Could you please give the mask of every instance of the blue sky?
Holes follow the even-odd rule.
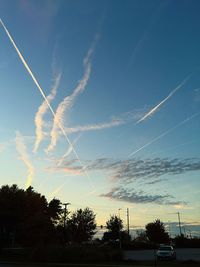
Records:
[[[166,222],[176,222],[178,210],[185,224],[190,224],[187,229],[200,224],[199,208],[200,192],[199,181],[200,159],[199,151],[200,113],[200,68],[199,1],[132,1],[112,0],[106,1],[89,0],[81,1],[6,1],[0,0],[0,15],[2,22],[0,32],[0,99],[1,113],[0,117],[1,184],[17,183],[21,188],[30,185],[49,198],[57,197],[71,203],[70,209],[88,206],[94,209],[97,214],[98,224],[104,224],[110,214],[117,213],[119,208],[124,221],[126,208],[131,208],[131,226],[143,227],[149,221],[159,218]],[[22,63],[22,56],[39,83],[54,113],[54,119],[36,85]],[[20,59],[5,30],[5,26],[11,35],[22,55]]]

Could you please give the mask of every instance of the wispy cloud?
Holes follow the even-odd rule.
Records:
[[[65,154],[57,161],[56,165],[58,166],[62,165],[62,164],[67,157],[73,152],[73,150],[72,146],[69,146]],[[75,139],[72,144],[73,144],[74,147],[76,143],[77,143],[81,136],[81,134],[79,134]]]
[[[94,52],[95,47],[97,42],[99,38],[99,34],[96,34],[93,42],[86,56],[83,61],[84,69],[84,73],[82,78],[79,82],[77,86],[74,90],[71,95],[64,98],[62,102],[58,105],[55,116],[53,126],[51,132],[51,141],[49,145],[46,150],[47,153],[53,150],[56,146],[59,135],[59,129],[57,121],[60,121],[64,126],[64,117],[65,113],[69,111],[72,107],[76,99],[85,89],[91,74],[91,58]]]
[[[184,86],[191,76],[190,74],[189,76],[188,76],[174,89],[169,93],[167,97],[166,97],[158,104],[154,107],[140,119],[137,122],[137,124],[145,120],[149,117],[151,116],[158,111],[160,107],[174,95],[178,90]]]
[[[22,55],[13,39],[8,30],[3,22],[1,18],[0,17],[0,22],[8,37],[13,46],[17,53],[26,70],[27,70],[29,74],[39,91],[42,96],[46,102],[54,118],[54,119],[56,122],[62,133],[64,135],[67,142],[73,149],[73,152],[79,162],[81,166],[85,167],[79,157],[76,151],[73,147],[71,141],[70,141],[62,123],[62,121],[61,121],[57,118],[56,117],[56,115],[44,92],[42,88],[38,82],[32,71]],[[88,176],[87,172],[85,170],[85,174]],[[55,119],[56,118],[56,121]]]
[[[36,128],[35,135],[36,133],[36,138],[34,146],[33,152],[36,152],[39,146],[45,135],[44,131],[43,130],[45,123],[43,119],[44,116],[48,110],[48,106],[46,101],[44,100],[43,102],[38,109],[38,110],[35,116],[35,124]],[[48,100],[50,104],[51,102],[55,97],[60,83],[61,76],[61,73],[60,73],[55,77],[53,86],[50,93],[47,97],[47,101]]]
[[[70,174],[72,176],[82,175],[84,172],[84,167],[83,167],[79,165],[77,168],[73,166],[73,167],[68,166],[64,167],[54,166],[49,167],[46,169],[50,172],[59,172],[61,171],[67,174]]]
[[[100,38],[100,33],[96,33],[93,41],[89,49],[85,58],[84,57],[83,63],[86,67],[88,63],[89,65],[92,56],[95,50],[97,44]]]
[[[135,111],[127,112],[115,117],[111,118],[111,120],[107,122],[96,123],[92,124],[81,125],[72,127],[67,127],[66,130],[68,134],[79,132],[93,131],[106,129],[120,126],[132,121],[134,121],[141,115],[141,111],[137,110]]]
[[[68,133],[69,134],[79,132],[94,131],[99,130],[106,129],[122,125],[126,123],[125,121],[116,119],[117,120],[113,119],[112,121],[103,123],[91,124],[79,126],[71,127],[67,127],[66,130]]]
[[[60,130],[57,123],[59,120],[64,126],[64,118],[65,112],[69,111],[70,109],[73,105],[77,96],[84,90],[86,86],[90,76],[91,68],[91,64],[88,64],[85,71],[83,78],[81,80],[78,85],[70,96],[65,97],[64,99],[59,105],[56,111],[52,129],[51,132],[51,141],[49,145],[46,150],[47,153],[51,151],[55,148],[59,136]]]
[[[163,205],[170,205],[181,204],[185,202],[177,201],[173,201],[174,197],[168,194],[165,195],[157,194],[152,195],[148,194],[141,190],[137,192],[132,190],[121,187],[116,187],[118,188],[114,188],[109,192],[105,194],[101,194],[100,196],[102,197],[106,197],[112,199],[120,201],[124,201],[130,203],[144,204],[151,203]]]
[[[31,162],[28,154],[27,151],[23,136],[19,133],[21,132],[16,132],[16,139],[15,137],[16,148],[20,156],[20,158],[24,163],[27,168],[28,175],[27,176],[26,183],[25,187],[27,188],[32,184],[32,180],[35,172],[35,170]]]

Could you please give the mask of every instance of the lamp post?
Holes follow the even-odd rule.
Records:
[[[180,236],[182,236],[181,225],[180,217],[180,213],[178,212],[177,211],[179,225]]]

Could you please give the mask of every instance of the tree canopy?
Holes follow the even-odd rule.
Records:
[[[110,240],[115,240],[120,238],[120,232],[122,231],[123,227],[123,222],[118,216],[114,215],[113,215],[109,217],[111,218],[106,222],[106,227],[108,230],[108,231],[104,233],[104,237],[103,238],[105,241]]]
[[[34,191],[32,187],[30,187],[26,190],[20,189],[15,185],[10,186],[6,185],[0,188],[0,240],[2,245],[6,245],[8,246],[13,244],[28,245],[33,245],[40,242],[48,242],[53,235],[54,228],[53,225],[53,220],[58,219],[59,215],[61,212],[61,204],[59,200],[54,199],[48,203],[45,197],[38,193]]]
[[[145,226],[146,230],[146,234],[149,240],[155,243],[168,243],[169,241],[169,236],[165,229],[163,222],[162,222],[158,219],[153,222],[149,223]]]
[[[79,209],[73,213],[67,224],[69,230],[71,242],[72,241],[80,243],[81,242],[90,240],[96,232],[95,230],[96,228],[95,216],[96,216],[91,209],[87,208],[83,209]]]

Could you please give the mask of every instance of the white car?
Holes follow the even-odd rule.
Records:
[[[164,259],[169,260],[175,260],[176,258],[176,252],[174,250],[172,246],[166,245],[161,245],[157,251],[157,259],[159,260],[163,260],[161,259],[166,260]]]

